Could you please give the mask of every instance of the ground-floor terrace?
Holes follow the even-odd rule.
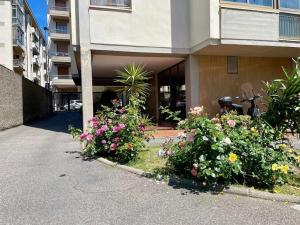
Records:
[[[114,81],[117,75],[116,71],[129,64],[142,64],[152,74],[149,80],[150,86],[150,91],[146,105],[146,111],[154,121],[159,122],[165,119],[160,110],[160,106],[169,106],[172,110],[181,111],[181,116],[185,117],[187,112],[191,107],[198,106],[204,106],[207,113],[212,116],[219,112],[218,98],[225,96],[231,96],[233,97],[245,95],[250,96],[253,92],[262,94],[263,82],[283,77],[282,66],[290,70],[294,67],[293,61],[290,57],[250,56],[205,55],[168,55],[112,53],[87,51],[81,54],[81,60],[79,61],[80,75],[74,79],[82,92],[83,110],[84,122],[91,118],[106,98],[107,93],[114,93],[125,105],[126,93],[120,91],[120,85]],[[244,104],[245,111],[249,106]],[[258,104],[262,105],[262,99]],[[240,103],[237,98],[236,103]]]

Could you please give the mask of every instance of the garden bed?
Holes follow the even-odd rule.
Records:
[[[137,159],[126,164],[128,166],[138,169],[142,170],[147,173],[152,173],[157,175],[153,177],[162,177],[166,179],[171,175],[175,175],[175,172],[168,168],[167,164],[167,159],[158,157],[158,152],[161,147],[152,147],[148,149],[145,149],[138,154]],[[282,186],[277,185],[271,190],[266,190],[258,189],[260,190],[273,193],[280,194],[285,194],[289,195],[300,196],[300,173],[288,178],[288,183]],[[187,173],[186,175],[179,175],[183,178],[190,179],[194,178]],[[249,187],[237,184],[233,184],[233,186],[250,188]]]

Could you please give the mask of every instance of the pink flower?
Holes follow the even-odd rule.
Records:
[[[233,120],[228,120],[227,123],[230,127],[235,127],[236,126],[236,122]]]
[[[125,109],[123,108],[121,109],[120,109],[117,111],[121,114],[124,114],[125,113]]]
[[[80,140],[81,140],[85,139],[88,135],[88,133],[86,131],[80,135]]]
[[[104,132],[102,128],[98,129],[96,132],[96,136],[102,136],[103,132]]]
[[[114,143],[110,145],[110,149],[111,151],[115,151],[117,148],[117,144]]]
[[[102,144],[106,144],[107,143],[106,140],[102,140],[101,142]]]
[[[86,136],[87,141],[90,142],[93,140],[94,136],[90,134]]]
[[[118,126],[114,126],[112,130],[113,130],[114,133],[118,133],[120,131],[120,127]]]
[[[108,124],[111,124],[113,122],[111,121],[113,120],[109,119],[107,120]]]
[[[104,132],[108,131],[109,129],[107,125],[103,125],[101,128],[103,131]]]
[[[192,176],[196,177],[197,175],[197,171],[194,167],[191,171]]]
[[[93,128],[97,128],[99,125],[99,121],[97,117],[93,117],[89,122],[91,127]]]
[[[194,142],[195,137],[195,133],[189,133],[187,136],[187,141],[190,142]]]
[[[124,129],[126,127],[125,124],[121,123],[117,126],[121,129]]]
[[[146,129],[144,125],[140,125],[139,128],[140,131],[144,132]]]
[[[121,138],[117,137],[115,139],[114,137],[114,142],[117,143],[121,140],[119,139]]]

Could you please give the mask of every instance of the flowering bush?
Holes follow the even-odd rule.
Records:
[[[235,114],[230,114],[217,118],[209,119],[203,112],[203,108],[198,107],[190,110],[189,118],[179,123],[179,128],[184,129],[179,142],[175,144],[168,160],[170,165],[179,171],[188,171],[193,176],[202,181],[212,185],[219,183],[239,182],[261,187],[270,187],[276,184],[280,184],[284,183],[287,174],[292,172],[292,166],[296,164],[299,157],[287,144],[283,144],[281,135],[277,133],[269,126],[262,121],[252,122],[249,116],[239,116]]]
[[[123,163],[127,162],[135,158],[138,152],[145,147],[144,141],[149,139],[149,135],[145,135],[145,127],[148,122],[140,113],[138,109],[128,106],[121,108],[118,101],[113,101],[113,108],[105,107],[103,106],[102,110],[93,118],[89,122],[89,129],[81,134],[80,137],[81,142],[85,143],[85,152],[91,156],[98,155],[106,157],[113,157],[117,161]]]

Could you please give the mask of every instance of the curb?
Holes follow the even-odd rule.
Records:
[[[275,194],[267,192],[256,190],[252,188],[248,188],[231,186],[229,188],[225,188],[221,193],[243,196],[254,198],[274,201],[292,203],[300,204],[300,197],[296,196],[281,194]],[[156,175],[152,173],[148,173],[142,170],[127,166],[116,163],[101,157],[96,159],[98,160],[97,161],[109,166],[118,168],[137,175],[143,177],[148,177],[146,178],[155,177],[155,176]],[[195,181],[184,178],[176,178],[179,179],[181,183],[182,182],[190,186],[197,187],[199,187]]]

